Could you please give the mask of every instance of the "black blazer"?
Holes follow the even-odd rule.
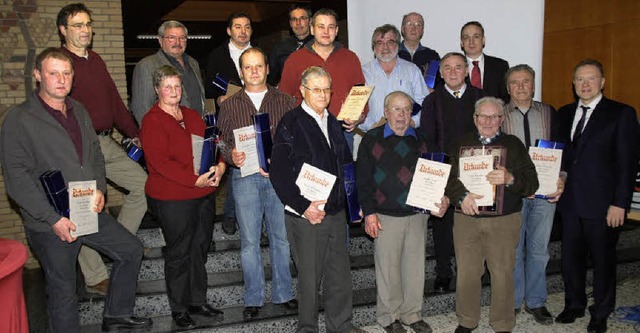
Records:
[[[603,97],[594,110],[584,129],[578,145],[572,145],[571,140],[571,130],[578,102],[563,107],[559,110],[560,128],[565,146],[563,153],[563,170],[569,172],[564,192],[558,204],[559,211],[573,211],[578,217],[592,219],[605,219],[610,204],[627,209],[630,204],[638,159],[639,130],[637,115],[632,107]]]
[[[206,98],[211,98],[216,99],[224,93],[213,85],[212,82],[216,75],[219,74],[230,83],[240,86],[242,86],[242,82],[239,76],[238,71],[230,55],[228,44],[230,40],[226,40],[225,42],[211,52],[209,56],[206,64],[203,84],[205,88],[205,94]]]
[[[484,54],[484,70],[483,91],[486,96],[493,96],[501,99],[506,103],[508,103],[510,99],[507,89],[505,75],[509,67],[508,62],[500,58],[494,57]],[[470,79],[472,68],[470,65],[469,70],[469,74],[466,78],[467,85],[471,85]]]

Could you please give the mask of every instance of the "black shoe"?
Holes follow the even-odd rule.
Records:
[[[113,318],[105,317],[103,319],[102,327],[102,331],[113,331],[118,330],[122,328],[131,329],[143,328],[151,326],[153,322],[150,318],[147,318],[130,316],[130,317]]]
[[[260,307],[252,306],[248,306],[250,307],[245,307],[245,309],[243,311],[243,319],[246,321],[255,319],[258,316]]]
[[[413,323],[409,325],[411,329],[412,329],[414,333],[432,333],[432,329],[428,323],[427,324],[424,320],[420,320],[418,321]]]
[[[179,313],[172,313],[172,317],[175,324],[178,328],[185,329],[192,328],[196,326],[195,322],[193,320],[190,316],[188,312],[183,312]]]
[[[521,308],[516,308],[514,311],[516,316],[521,313]]]
[[[434,292],[439,293],[445,293],[451,291],[450,287],[451,279],[452,278],[437,276],[434,282]]]
[[[292,299],[288,301],[283,303],[279,303],[276,305],[279,305],[283,307],[288,310],[297,310],[298,308],[298,302],[296,299]]]
[[[397,320],[393,322],[390,325],[383,327],[386,333],[404,333],[408,332],[406,330],[401,323]]]
[[[233,216],[225,216],[222,225],[222,229],[224,233],[228,235],[232,235],[236,233],[237,229],[237,221],[235,217]]]
[[[470,333],[476,328],[467,328],[460,325],[458,325],[454,332],[455,333]]]
[[[584,314],[584,310],[572,309],[565,309],[556,317],[555,322],[558,323],[564,323],[562,324],[573,323],[578,318],[584,317],[585,313]]]
[[[528,308],[525,304],[525,312],[526,312],[533,315],[535,321],[540,324],[545,325],[549,325],[553,323],[554,319],[552,315],[549,312],[546,307],[542,306],[543,307],[533,308]]]
[[[587,332],[590,333],[603,333],[607,331],[607,319],[596,319],[596,318],[592,316],[588,324],[587,328]]]
[[[188,309],[188,313],[192,315],[197,315],[209,317],[222,317],[224,314],[224,312],[208,304],[203,304],[205,305],[195,306],[189,306]]]

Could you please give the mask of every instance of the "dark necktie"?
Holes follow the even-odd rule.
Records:
[[[580,138],[583,131],[583,128],[585,124],[586,116],[587,112],[590,108],[591,107],[583,106],[579,106],[583,109],[582,115],[576,127],[572,140],[574,144],[577,144]]]
[[[460,95],[460,91],[456,91],[455,90],[454,95],[456,98],[460,98],[459,93]]]
[[[528,117],[528,111],[525,112],[521,111],[523,115],[524,135],[525,141],[525,145],[527,149],[530,147],[531,138],[530,137],[530,127]]]
[[[482,83],[480,70],[478,65],[479,61],[472,61],[473,66],[471,78],[471,85],[479,89],[482,89]]]

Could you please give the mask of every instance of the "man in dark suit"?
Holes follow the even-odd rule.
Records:
[[[614,309],[616,288],[616,243],[619,235],[618,228],[624,224],[626,210],[630,206],[635,169],[638,159],[637,143],[639,134],[637,117],[634,108],[606,98],[601,94],[605,83],[603,65],[596,60],[583,60],[575,67],[573,81],[578,101],[559,109],[561,129],[566,143],[563,156],[563,169],[568,175],[564,193],[557,207],[562,217],[563,232],[562,241],[562,273],[565,286],[565,308],[556,319],[556,323],[573,323],[576,318],[583,317],[587,302],[585,290],[586,254],[590,253],[594,268],[593,296],[594,304],[589,307],[591,318],[587,328],[588,332],[605,332],[607,328],[607,318]]]
[[[483,53],[485,42],[484,29],[481,23],[476,21],[470,21],[463,25],[461,32],[461,48],[465,53],[470,70],[469,73],[468,83],[477,88],[483,90],[486,96],[491,96],[499,98],[507,103],[509,100],[509,95],[506,88],[505,75],[509,67],[508,62],[500,58],[490,56]]]

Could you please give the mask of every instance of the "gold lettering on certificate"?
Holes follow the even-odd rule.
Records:
[[[75,197],[79,197],[90,196],[94,195],[95,191],[93,189],[89,188],[86,189],[74,188],[72,192],[72,196]]]
[[[552,155],[541,154],[539,153],[533,152],[531,158],[532,156],[532,160],[538,161],[549,162],[555,162],[559,159],[556,156]]]
[[[303,174],[303,178],[309,180],[322,186],[327,187],[329,186],[329,182],[327,180],[320,178],[316,176],[312,173],[308,171],[304,170],[306,171]]]

